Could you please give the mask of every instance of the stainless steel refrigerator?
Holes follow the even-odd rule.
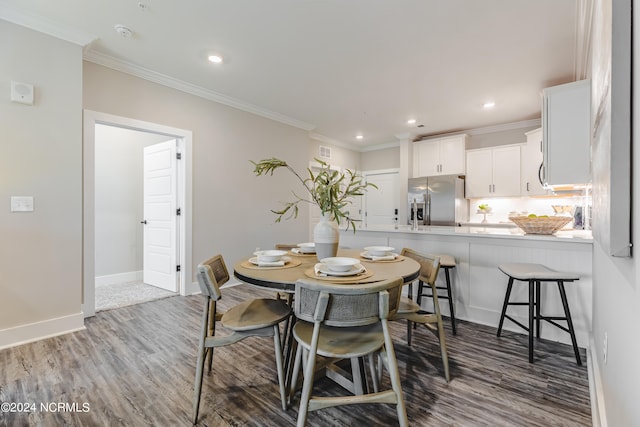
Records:
[[[417,210],[418,225],[458,225],[469,220],[469,203],[464,197],[464,177],[457,175],[445,175],[440,176],[412,178],[408,180],[408,225],[413,224],[414,206]]]

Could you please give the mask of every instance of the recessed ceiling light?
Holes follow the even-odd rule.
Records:
[[[127,38],[129,38],[133,36],[133,31],[127,27],[123,25],[117,23],[114,27],[115,31],[121,36]]]
[[[223,62],[223,58],[219,55],[213,54],[208,56],[208,60],[213,63],[221,63]]]
[[[407,122],[407,124],[411,125],[416,123],[416,120],[414,119],[409,119]]]
[[[487,109],[492,108],[495,106],[495,102],[491,101],[487,102],[486,101],[483,105],[483,108]]]
[[[357,135],[356,134],[356,139],[361,140],[363,139],[363,135],[359,135],[361,134]]]

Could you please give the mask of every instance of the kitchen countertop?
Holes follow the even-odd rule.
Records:
[[[454,226],[421,226],[416,230],[412,230],[410,225],[401,225],[396,228],[392,225],[380,225],[358,228],[358,231],[369,232],[403,233],[457,236],[485,237],[496,238],[529,240],[552,241],[570,241],[578,243],[592,243],[593,239],[591,230],[561,230],[553,235],[547,235],[525,234],[519,227],[499,227],[485,226],[481,224],[476,225]]]

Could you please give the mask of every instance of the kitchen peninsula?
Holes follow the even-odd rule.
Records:
[[[580,274],[580,280],[565,286],[579,346],[587,348],[592,314],[592,240],[590,231],[560,231],[554,235],[527,235],[518,228],[423,226],[414,231],[408,226],[371,226],[352,231],[341,231],[340,240],[341,247],[359,248],[375,245],[392,246],[399,252],[404,246],[428,254],[448,254],[455,257],[457,265],[453,272],[452,281],[456,318],[473,322],[497,327],[507,284],[507,277],[498,270],[497,266],[502,263],[525,262],[543,264],[554,269]],[[562,313],[562,307],[556,286],[544,285],[541,294],[543,314],[553,315]],[[569,335],[543,322],[541,329],[541,338],[570,344]],[[527,301],[527,286],[514,286],[511,301]],[[513,307],[514,317],[526,324],[528,317],[527,307]],[[522,333],[524,332],[510,322],[505,322],[505,329]],[[431,310],[431,300],[427,298],[421,302],[425,310]],[[449,315],[447,304],[440,303],[443,315]],[[438,279],[439,285],[443,285],[444,275],[440,275]]]

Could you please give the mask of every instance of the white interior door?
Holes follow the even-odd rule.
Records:
[[[377,225],[393,225],[398,217],[400,186],[399,172],[385,172],[385,173],[366,174],[367,182],[375,184],[379,189],[369,188],[365,195],[365,206],[366,226]]]
[[[144,193],[143,274],[144,283],[162,288],[170,291],[177,292],[178,275],[177,270],[177,164],[176,156],[177,147],[177,140],[173,140],[153,145],[144,148]]]

